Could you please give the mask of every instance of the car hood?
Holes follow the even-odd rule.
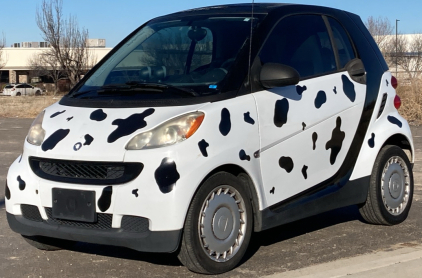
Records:
[[[123,161],[125,153],[125,146],[135,135],[151,129],[160,124],[170,119],[189,112],[196,111],[205,104],[171,107],[115,108],[87,108],[64,106],[56,103],[46,109],[42,126],[46,133],[43,143],[37,150],[37,156],[48,158],[71,160],[94,161]]]

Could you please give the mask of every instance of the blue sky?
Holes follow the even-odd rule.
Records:
[[[144,22],[158,16],[187,9],[212,5],[247,2],[243,0],[204,0],[200,1],[186,0],[153,0],[149,1],[143,0],[64,0],[63,15],[76,15],[80,25],[88,29],[91,38],[105,38],[107,42],[107,47],[113,47],[128,34]],[[290,0],[289,3],[309,4],[333,7],[359,14],[364,21],[370,16],[376,17],[380,16],[387,17],[394,24],[396,19],[400,19],[399,26],[399,32],[404,33],[422,32],[422,0],[331,0]],[[41,4],[42,0],[0,0],[0,31],[5,34],[8,46],[15,42],[30,41],[42,41],[41,34],[35,23],[36,8]],[[254,2],[282,2],[267,0],[257,0]]]

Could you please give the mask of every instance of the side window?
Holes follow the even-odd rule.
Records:
[[[302,78],[329,73],[337,70],[335,58],[328,31],[322,17],[318,15],[298,15],[288,17],[280,21],[274,29],[265,43],[259,56],[263,64],[268,63],[279,63],[288,65],[296,69]]]
[[[332,30],[335,44],[338,50],[340,66],[343,68],[349,61],[355,58],[356,58],[352,45],[348,36],[346,32],[342,26],[340,25],[338,21],[332,18],[328,17],[328,20]]]

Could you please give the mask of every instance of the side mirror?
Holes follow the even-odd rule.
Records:
[[[264,88],[269,89],[276,87],[280,87],[292,85],[295,85],[299,83],[300,77],[299,73],[293,68],[289,66],[281,64],[275,63],[267,63],[263,65],[260,74],[260,82]]]

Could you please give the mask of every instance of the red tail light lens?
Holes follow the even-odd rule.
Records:
[[[11,91],[14,91],[15,89],[16,88],[12,88]]]
[[[394,99],[394,105],[396,109],[399,109],[401,106],[401,100],[399,96],[397,94]]]
[[[394,89],[396,89],[398,85],[398,81],[397,80],[393,75],[391,79],[391,84]]]

